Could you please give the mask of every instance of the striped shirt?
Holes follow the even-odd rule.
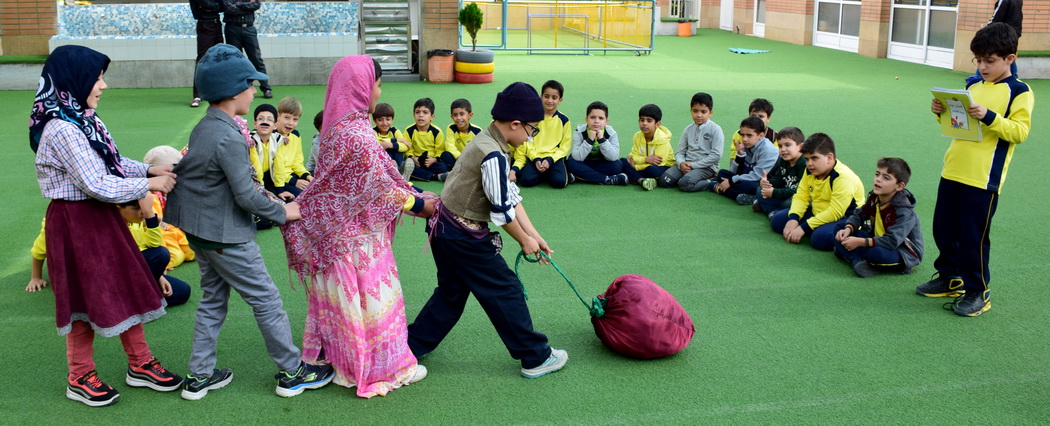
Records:
[[[518,186],[514,183],[509,181],[509,163],[506,156],[500,152],[492,152],[485,157],[481,164],[482,185],[484,192],[490,203],[490,218],[493,225],[503,226],[515,220],[515,214],[514,207],[522,201]]]
[[[90,146],[86,137],[75,124],[57,119],[48,122],[42,134],[35,161],[38,183],[44,198],[77,201],[93,198],[110,203],[120,203],[144,198],[148,190],[148,181],[145,177],[150,166],[121,156],[121,165],[128,178],[123,178],[108,174],[104,161]]]

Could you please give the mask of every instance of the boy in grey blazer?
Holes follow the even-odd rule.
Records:
[[[248,112],[256,90],[251,82],[265,79],[240,52],[229,45],[219,44],[209,49],[198,64],[195,78],[201,98],[210,104],[206,114],[190,134],[188,151],[175,170],[181,176],[176,187],[169,194],[166,220],[184,230],[190,245],[196,253],[201,275],[202,294],[196,316],[189,373],[184,383],[182,398],[192,400],[202,399],[209,390],[220,389],[232,380],[231,369],[215,369],[217,339],[227,313],[230,289],[236,290],[252,308],[269,354],[278,367],[276,394],[289,397],[326,385],[334,375],[331,367],[305,364],[301,358],[301,352],[292,341],[289,321],[277,288],[269,275],[254,237],[256,230],[252,214],[280,224],[301,218],[297,203],[278,204],[256,189],[251,173],[247,140],[237,119]]]

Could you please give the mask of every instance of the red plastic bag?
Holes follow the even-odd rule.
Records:
[[[604,302],[604,314],[591,320],[598,337],[607,347],[624,356],[641,359],[650,359],[666,357],[679,352],[689,344],[695,332],[695,327],[689,315],[671,294],[644,276],[631,274],[618,277],[598,299]]]

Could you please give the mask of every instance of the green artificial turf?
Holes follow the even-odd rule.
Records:
[[[48,56],[45,55],[0,55],[0,64],[43,64]]]
[[[358,399],[352,390],[332,386],[287,400],[273,395],[274,372],[248,306],[234,296],[218,349],[219,365],[236,371],[233,383],[198,402],[123,385],[125,361],[118,339],[97,339],[95,356],[101,377],[122,391],[121,403],[95,410],[64,398],[64,339],[55,334],[51,292],[26,293],[31,245],[48,202],[39,196],[25,124],[33,94],[27,91],[0,92],[0,115],[11,136],[0,153],[5,169],[0,231],[6,242],[0,250],[3,391],[0,424],[47,424],[93,422],[132,424],[244,423],[641,424],[1043,423],[1050,417],[1049,312],[1041,295],[1046,287],[1049,196],[1045,183],[1050,140],[1042,126],[1050,120],[1050,110],[1038,100],[1030,138],[1016,150],[991,233],[992,309],[980,318],[962,318],[940,308],[947,300],[918,297],[912,288],[931,276],[937,251],[930,229],[939,173],[947,143],[929,111],[931,86],[962,87],[965,73],[820,48],[782,43],[705,29],[693,38],[658,37],[651,55],[562,56],[496,52],[496,82],[487,85],[383,83],[382,100],[395,106],[397,127],[409,125],[414,100],[429,96],[438,104],[437,125],[447,126],[450,101],[463,96],[473,102],[475,123],[485,126],[495,93],[517,79],[538,86],[555,78],[567,87],[561,111],[581,123],[587,103],[605,101],[626,154],[641,105],[654,102],[664,110],[663,122],[677,137],[689,121],[689,98],[699,90],[714,95],[714,119],[727,135],[736,130],[752,98],[767,97],[775,106],[771,127],[798,126],[807,134],[824,131],[836,140],[839,158],[870,184],[877,157],[901,156],[914,171],[908,187],[915,193],[927,241],[926,260],[912,275],[885,274],[862,280],[831,254],[788,243],[771,231],[765,217],[712,193],[686,194],[676,190],[574,185],[561,191],[541,186],[522,190],[530,218],[554,250],[554,257],[586,298],[598,294],[619,274],[647,275],[674,295],[692,316],[698,330],[690,346],[676,356],[647,362],[623,358],[604,348],[594,335],[585,309],[554,269],[530,264],[522,268],[535,327],[571,355],[565,370],[537,380],[523,379],[478,305],[471,301],[461,321],[438,350],[425,359],[429,378],[380,398]],[[155,144],[182,146],[204,109],[189,109],[190,89],[108,89],[98,108],[125,156],[138,159]],[[433,291],[435,270],[420,220],[407,219],[394,243],[410,322]],[[172,370],[185,374],[198,290],[189,305],[170,308],[167,316],[145,326],[153,352]],[[258,235],[269,270],[282,292],[295,336],[301,336],[306,309],[304,291],[291,288],[279,230],[268,230]],[[297,96],[306,110],[300,128],[306,142],[313,136],[312,117],[321,106],[325,88],[284,86],[273,80],[275,97]],[[198,281],[196,265],[190,262],[171,273],[193,284]],[[1028,82],[1038,96],[1050,92],[1047,80]],[[766,54],[734,55],[728,48],[771,50]],[[504,256],[512,263],[517,246],[506,236]],[[441,183],[421,183],[420,187],[439,192]]]

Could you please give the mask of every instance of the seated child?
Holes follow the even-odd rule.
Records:
[[[415,124],[406,130],[407,139],[411,145],[411,152],[414,169],[411,173],[412,178],[424,181],[444,181],[450,169],[448,165],[440,159],[445,149],[444,139],[440,129],[432,124],[435,108],[434,102],[429,98],[423,98],[416,101],[413,108]]]
[[[676,167],[670,168],[661,176],[658,182],[661,187],[673,187],[677,185],[682,192],[696,192],[706,189],[709,180],[716,175],[724,144],[724,136],[721,127],[709,119],[713,113],[713,98],[708,93],[700,92],[693,95],[690,104],[690,110],[693,122],[685,127],[682,133],[676,154]]]
[[[410,161],[406,161],[405,153],[412,149],[412,144],[408,141],[400,130],[393,126],[394,114],[394,109],[389,103],[377,103],[372,114],[375,125],[373,129],[381,146],[385,149],[387,153],[397,166],[398,170],[406,180],[411,176],[414,169],[414,164]]]
[[[159,218],[153,210],[154,198],[148,191],[147,196],[142,199],[121,203],[117,205],[136,243],[156,281],[160,288],[168,307],[184,304],[188,299],[191,291],[189,284],[177,278],[164,275],[170,256],[168,250],[163,244]],[[45,222],[42,220],[40,232],[30,251],[33,259],[31,270],[31,280],[25,291],[35,292],[48,285],[42,277],[42,270],[47,251],[45,236]]]
[[[280,204],[259,191],[252,176],[246,141],[246,124],[240,116],[248,113],[255,91],[252,80],[267,80],[267,75],[258,72],[246,57],[230,45],[220,44],[209,49],[197,65],[195,77],[202,98],[210,104],[204,116],[190,134],[188,151],[174,171],[179,182],[169,193],[167,220],[183,229],[196,253],[201,276],[200,283],[202,295],[197,309],[188,374],[183,384],[182,399],[198,400],[230,383],[234,377],[231,369],[216,369],[217,341],[229,309],[231,289],[250,306],[270,357],[278,369],[276,393],[281,396],[293,396],[328,384],[335,375],[331,366],[306,364],[293,340],[290,323],[279,292],[268,272],[255,237],[256,229],[252,220],[253,214],[277,223],[301,219],[298,203]]]
[[[297,197],[313,178],[306,170],[304,162],[301,136],[296,129],[302,114],[302,105],[298,100],[292,97],[286,97],[279,102],[277,108],[278,112],[276,130],[283,137],[283,143],[277,145],[274,166],[271,170],[271,176],[274,186],[285,190]]]
[[[153,191],[154,199],[153,210],[161,220],[160,226],[162,231],[164,246],[169,250],[170,260],[167,266],[168,271],[187,261],[195,260],[195,254],[189,245],[184,232],[180,229],[163,221],[163,213],[167,200],[167,194],[159,191]],[[158,166],[170,165],[175,167],[184,155],[171,146],[160,145],[147,152],[142,162]]]
[[[770,218],[775,211],[789,208],[798,185],[806,170],[806,162],[801,153],[801,143],[806,139],[798,127],[785,127],[777,133],[777,143],[780,156],[775,163],[771,172],[764,176],[760,183],[759,192],[749,199],[741,195],[737,200],[744,204],[751,204],[756,212],[764,212]]]
[[[750,103],[748,112],[749,116],[756,117],[762,120],[766,125],[765,138],[775,142],[775,132],[773,128],[768,125],[772,115],[774,107],[771,102],[763,98],[756,98]],[[734,133],[731,140],[733,148],[728,155],[731,162],[737,155],[741,141],[741,137],[738,133]]]
[[[771,141],[763,136],[765,132],[765,123],[757,117],[749,116],[743,120],[737,133],[741,136],[741,140],[736,157],[731,161],[729,170],[720,170],[715,179],[707,186],[711,191],[721,194],[742,204],[749,200],[753,203],[755,193],[759,190],[759,182],[773,167],[778,156],[776,148]]]
[[[313,122],[316,132],[313,137],[310,155],[305,166],[306,169],[309,174],[315,176],[314,170],[315,172],[317,158],[321,137],[320,131],[322,126],[324,109],[323,109],[314,116]]]
[[[640,175],[633,167],[629,167],[619,156],[620,150],[618,136],[614,129],[608,125],[608,106],[602,102],[596,101],[588,105],[586,115],[586,123],[581,125],[573,132],[572,147],[570,154],[566,161],[567,170],[579,181],[594,184],[619,185],[627,185],[630,177],[626,172],[630,172],[635,176],[635,180],[640,179]]]
[[[254,121],[255,130],[250,133],[251,140],[249,153],[249,157],[257,175],[264,184],[266,189],[284,200],[292,200],[296,196],[289,190],[288,185],[276,186],[274,176],[278,161],[278,147],[285,142],[285,138],[279,133],[275,131],[277,119],[277,109],[273,105],[264,103],[255,108]],[[286,171],[291,170],[285,167]]]
[[[628,167],[632,167],[640,173],[639,179],[632,182],[640,185],[646,190],[651,190],[657,186],[656,179],[676,164],[675,155],[670,143],[671,132],[661,124],[662,112],[659,107],[653,104],[648,104],[641,107],[639,111],[639,131],[634,134],[632,149],[626,160]]]
[[[558,111],[558,107],[563,100],[564,87],[559,81],[549,80],[542,85],[541,92],[545,116],[536,128],[532,128],[530,140],[516,151],[512,181],[516,181],[521,187],[533,187],[544,181],[548,181],[551,187],[560,189],[571,183],[571,176],[566,168],[565,161],[572,146],[572,126],[568,117]]]
[[[468,100],[461,98],[452,102],[451,107],[451,116],[453,123],[448,126],[445,132],[445,152],[441,154],[441,160],[447,164],[451,171],[455,164],[466,144],[472,140],[482,129],[469,121],[473,118],[472,106]]]
[[[857,175],[836,157],[834,143],[830,137],[823,133],[816,133],[809,136],[803,144],[801,151],[806,160],[807,171],[801,180],[793,197],[790,208],[777,211],[770,220],[773,231],[782,234],[787,242],[798,244],[803,236],[811,235],[811,246],[819,250],[831,251],[835,243],[836,226],[845,222],[845,217],[864,201],[864,189],[863,184]]]
[[[834,237],[840,243],[833,246],[836,256],[850,263],[855,273],[863,278],[878,274],[880,270],[897,271],[907,274],[922,261],[924,250],[923,238],[919,219],[914,209],[916,198],[905,187],[910,177],[910,166],[901,158],[882,158],[878,160],[872,190],[863,206],[855,210]]]

